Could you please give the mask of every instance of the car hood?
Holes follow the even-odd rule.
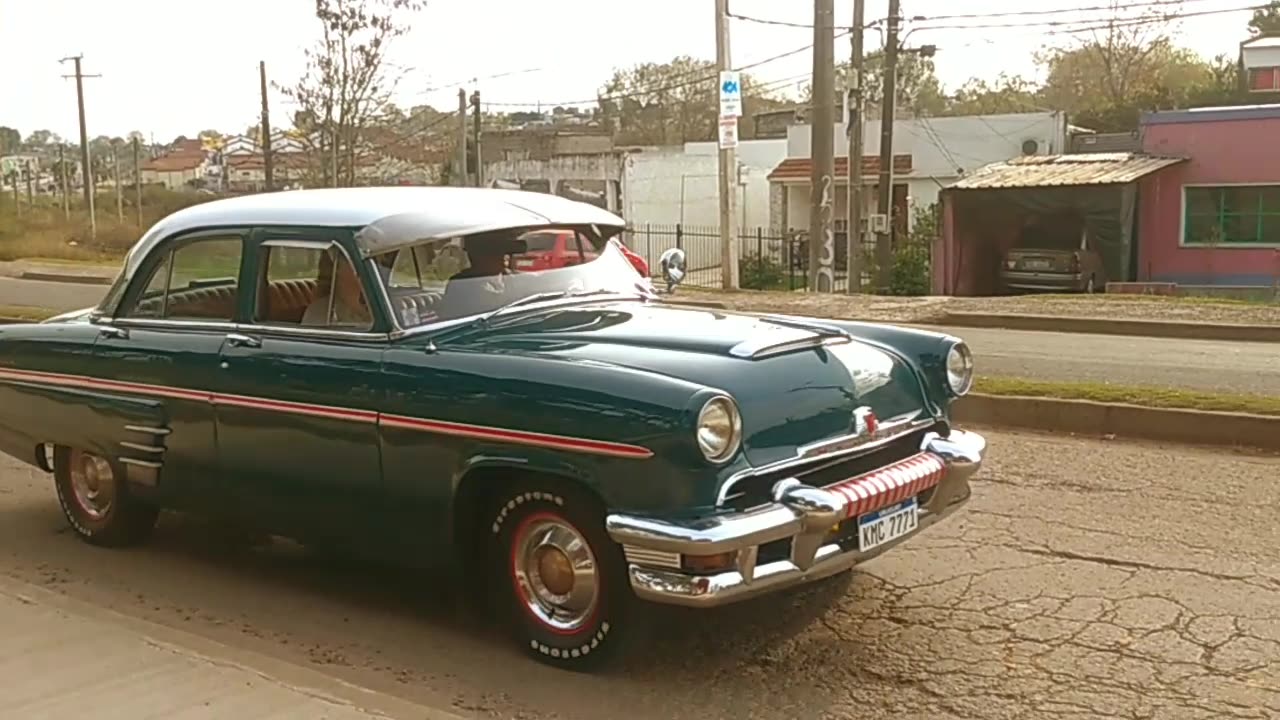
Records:
[[[911,365],[887,347],[856,339],[824,345],[821,326],[817,332],[752,316],[679,307],[633,303],[614,303],[534,312],[471,336],[464,342],[493,351],[551,354],[575,361],[605,363],[658,373],[725,391],[737,401],[743,418],[744,452],[754,466],[792,457],[800,446],[854,433],[854,410],[869,407],[881,423],[911,415],[928,416],[921,380]]]

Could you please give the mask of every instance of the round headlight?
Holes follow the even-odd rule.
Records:
[[[729,459],[737,452],[741,438],[741,420],[736,404],[728,397],[720,396],[708,400],[699,413],[697,424],[696,437],[699,448],[708,461],[721,462]]]
[[[972,354],[968,347],[965,343],[961,342],[953,345],[947,356],[946,363],[946,368],[948,384],[951,391],[958,396],[966,395],[972,389],[974,378],[974,364]]]

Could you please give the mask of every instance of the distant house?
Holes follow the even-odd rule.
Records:
[[[1242,42],[1240,49],[1240,60],[1244,89],[1253,96],[1260,97],[1259,102],[1274,102],[1280,98],[1280,35],[1264,35]]]
[[[140,169],[143,184],[160,184],[171,190],[176,190],[194,186],[204,178],[207,160],[204,155],[176,153],[163,155],[144,162]]]

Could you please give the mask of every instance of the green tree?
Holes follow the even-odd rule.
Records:
[[[307,66],[305,74],[291,87],[282,88],[318,130],[319,145],[314,148],[313,179],[327,185],[353,185],[356,179],[357,150],[363,142],[366,129],[375,124],[388,103],[400,76],[392,74],[386,55],[392,43],[408,31],[408,15],[424,7],[422,0],[315,0],[315,16],[320,25],[321,37],[313,47],[306,50]]]
[[[627,69],[618,69],[601,89],[598,103],[601,114],[615,124],[616,138],[622,144],[672,144],[716,139],[719,113],[718,76],[715,63],[682,55],[665,63],[643,63]],[[758,84],[750,75],[742,75],[744,116],[781,104],[760,89]]]
[[[15,153],[21,148],[22,140],[20,132],[13,128],[5,126],[0,126],[0,155],[5,155]]]
[[[26,139],[24,143],[27,149],[38,150],[43,148],[49,144],[61,142],[61,138],[55,133],[46,129],[41,129],[32,132]]]
[[[977,78],[971,79],[958,89],[948,101],[945,115],[973,115],[1033,112],[1041,109],[1043,105],[1039,88],[1032,82],[1020,76],[1009,76],[1002,73],[993,84]]]
[[[1273,0],[1269,5],[1255,9],[1251,19],[1248,25],[1250,34],[1255,36],[1260,35],[1280,34],[1280,0]]]
[[[932,59],[913,52],[899,54],[898,60],[895,96],[896,107],[909,111],[916,115],[932,116],[942,114],[948,105],[947,98],[936,75],[936,68]],[[868,54],[865,59],[864,75],[866,95],[864,99],[869,110],[879,106],[883,98],[884,62],[884,51],[875,51]],[[849,63],[841,63],[835,69],[835,86],[839,96],[847,86],[847,78],[850,68]],[[803,92],[804,101],[809,102],[812,97],[812,87],[807,85]],[[837,99],[837,106],[843,101]]]

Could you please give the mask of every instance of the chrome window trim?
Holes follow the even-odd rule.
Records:
[[[127,319],[109,320],[101,319],[94,324],[103,326],[182,331],[208,331],[243,332],[267,336],[278,335],[290,335],[315,339],[351,340],[366,342],[384,342],[390,339],[392,333],[341,331],[246,323],[185,321],[165,320]]]
[[[734,486],[745,479],[811,463],[827,460],[841,460],[858,455],[867,454],[915,432],[935,424],[939,419],[930,416],[920,417],[921,411],[915,411],[883,421],[875,434],[870,436],[856,433],[820,441],[799,447],[794,456],[761,466],[745,469],[735,473],[724,482],[717,494],[716,507],[723,506],[728,499]]]

